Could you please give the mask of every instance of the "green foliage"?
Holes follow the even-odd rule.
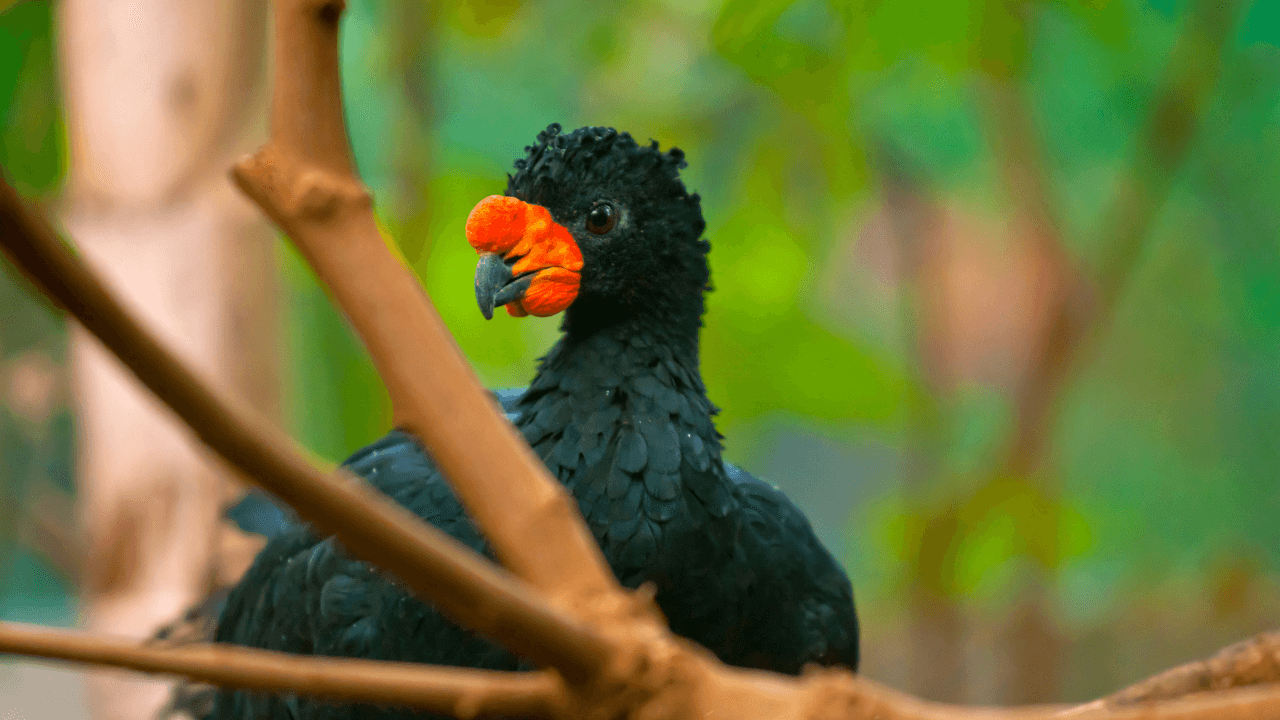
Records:
[[[382,435],[389,429],[390,417],[389,399],[361,344],[355,338],[349,326],[334,308],[313,274],[290,244],[282,243],[279,255],[284,267],[287,341],[289,364],[288,405],[294,430],[306,446],[331,462],[340,462],[356,449]]]
[[[980,590],[988,595],[1008,589],[992,583],[1012,561],[1023,560],[1049,570],[1059,569],[1065,561],[1085,554],[1091,547],[1091,532],[1083,514],[1045,491],[1043,483],[1017,478],[996,478],[980,483],[974,490],[953,494],[916,508],[917,499],[907,499],[906,506],[890,517],[883,527],[887,545],[895,550],[900,567],[926,590],[940,597],[971,595]]]
[[[47,200],[58,189],[65,167],[65,143],[53,61],[52,8],[48,1],[32,0],[20,3],[0,2],[0,160],[6,179],[22,194],[34,200]],[[41,420],[23,417],[6,403],[0,404],[0,519],[0,613],[10,617],[13,606],[31,597],[60,595],[69,589],[19,541],[16,531],[31,492],[51,485],[60,492],[70,492],[74,429],[69,409],[59,403],[50,408],[51,417]],[[0,380],[5,400],[13,398],[12,362],[25,352],[34,351],[58,363],[64,362],[65,325],[51,307],[9,266],[0,271]]]
[[[0,132],[0,162],[10,175],[10,181],[25,195],[46,195],[55,190],[65,169],[63,129],[53,62],[53,44],[51,20],[52,4],[46,0],[33,0],[0,9],[0,119],[4,120]]]
[[[1089,238],[1148,109],[1144,104],[1177,29],[1176,14],[1161,15],[1142,2],[1122,0],[974,0],[898,3],[876,0],[733,0],[686,3],[633,0],[617,13],[575,0],[535,3],[449,3],[429,30],[435,60],[417,69],[370,74],[349,57],[353,133],[362,171],[381,196],[426,198],[430,211],[412,222],[398,199],[382,210],[464,351],[490,386],[523,384],[555,335],[556,320],[480,319],[470,293],[474,255],[463,240],[462,223],[476,200],[503,189],[503,176],[523,145],[547,122],[610,124],[687,150],[687,182],[704,196],[714,282],[702,342],[703,372],[734,456],[761,459],[733,433],[754,438],[776,422],[803,424],[820,434],[856,428],[900,449],[913,403],[936,401],[945,420],[939,474],[879,525],[878,537],[899,537],[896,557],[933,588],[948,595],[997,594],[1010,568],[1024,562],[1051,569],[1108,562],[1139,548],[1132,509],[1164,487],[1181,488],[1248,455],[1250,473],[1263,466],[1258,433],[1237,433],[1240,447],[1229,463],[1204,450],[1219,426],[1203,411],[1234,336],[1222,328],[1230,316],[1272,318],[1273,284],[1232,273],[1213,244],[1189,239],[1160,247],[1103,354],[1118,361],[1088,369],[1082,389],[1070,395],[1058,440],[1062,457],[1059,489],[982,475],[1008,428],[1007,394],[999,388],[963,388],[951,397],[924,399],[896,330],[870,321],[886,314],[853,304],[841,285],[858,228],[876,201],[863,153],[867,136],[885,137],[904,149],[935,187],[985,213],[1006,203],[991,165],[981,96],[971,90],[981,77],[1020,85],[1031,100],[1071,253],[1093,253]],[[395,17],[354,4],[347,49],[359,57],[378,57],[378,39]],[[1222,111],[1222,137],[1257,138],[1275,111],[1260,99],[1248,111]],[[1183,226],[1193,235],[1206,228],[1200,191],[1179,191],[1180,220],[1163,220],[1158,234]],[[857,476],[876,497],[897,497],[892,480],[859,468],[831,467],[831,483]],[[434,101],[431,118],[414,115],[394,83],[412,74]],[[1213,533],[1211,522],[1169,519],[1183,547],[1202,546]],[[1226,510],[1235,501],[1222,483],[1199,483],[1199,503]],[[1254,88],[1280,77],[1275,64],[1259,59],[1235,87]],[[1238,331],[1240,348],[1256,348],[1274,336],[1268,319]],[[1264,162],[1247,140],[1240,156],[1255,159],[1238,177],[1262,178]],[[424,152],[431,162],[409,184],[404,154]],[[1260,204],[1244,216],[1258,219],[1246,236],[1260,238],[1271,217]],[[404,144],[401,122],[414,117],[425,144]],[[1271,363],[1248,364],[1261,384]],[[1259,199],[1280,180],[1258,184]],[[863,528],[875,518],[859,511]],[[1265,262],[1251,276],[1266,277]]]

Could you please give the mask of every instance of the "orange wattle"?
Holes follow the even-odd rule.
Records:
[[[516,277],[532,272],[536,272],[528,289],[522,298],[507,305],[508,313],[517,317],[532,315],[543,317],[553,315],[566,309],[577,298],[583,261],[581,252],[570,232],[555,221],[545,207],[530,204],[512,197],[494,195],[481,200],[469,214],[466,225],[466,234],[469,244],[480,253],[495,252],[506,259],[517,258],[510,268]]]

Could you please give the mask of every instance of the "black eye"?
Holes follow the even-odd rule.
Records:
[[[616,224],[617,214],[611,205],[607,204],[602,204],[593,208],[586,217],[586,228],[591,232],[598,235],[606,233],[612,229]]]

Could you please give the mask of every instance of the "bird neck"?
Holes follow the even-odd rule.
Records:
[[[637,413],[654,413],[660,407],[667,410],[654,417],[677,417],[691,424],[690,430],[700,436],[718,463],[720,443],[712,418],[718,411],[707,397],[698,362],[698,329],[654,322],[640,316],[595,328],[595,332],[583,332],[584,325],[565,322],[572,326],[542,360],[538,372],[520,403],[521,408],[530,408],[537,402],[565,403],[566,409],[561,417],[570,422],[585,420],[604,407],[617,406],[616,423],[630,422]]]
[[[687,297],[669,303],[662,296],[651,297],[651,302],[643,304],[623,303],[611,298],[586,298],[587,302],[577,302],[566,311],[562,326],[563,336],[558,346],[571,353],[576,348],[588,348],[620,343],[629,344],[634,337],[642,340],[633,346],[643,350],[645,339],[657,347],[665,347],[680,362],[696,372],[699,365],[699,337],[703,310],[702,293],[698,292],[694,303]]]

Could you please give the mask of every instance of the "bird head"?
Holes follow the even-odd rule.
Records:
[[[568,310],[571,314],[603,316],[632,314],[645,309],[660,312],[694,308],[700,317],[709,275],[706,259],[710,244],[701,239],[704,226],[698,194],[688,194],[678,174],[685,164],[681,150],[660,151],[657,142],[640,146],[629,135],[610,128],[585,127],[566,134],[557,123],[537,135],[537,140],[515,164],[505,195],[486,197],[475,206],[466,223],[467,240],[481,255],[475,278],[477,302],[487,319],[496,307],[505,305],[512,316],[549,316]]]

